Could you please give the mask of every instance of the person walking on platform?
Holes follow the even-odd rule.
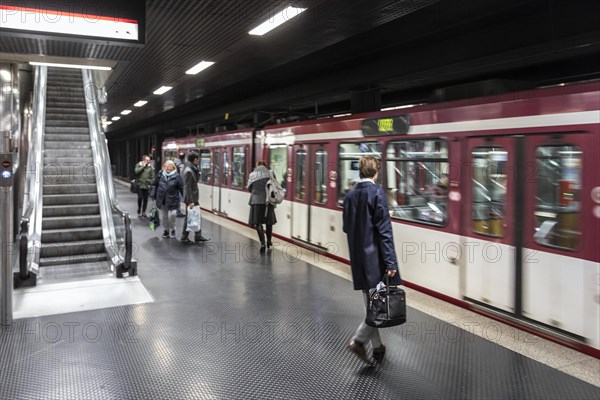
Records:
[[[183,175],[184,189],[183,199],[186,206],[186,217],[184,221],[183,231],[181,239],[181,244],[194,244],[189,238],[189,233],[187,230],[187,216],[188,210],[198,206],[199,208],[199,190],[198,186],[199,176],[199,171],[198,167],[200,160],[197,153],[192,152],[188,156],[188,161],[184,169],[184,177]],[[210,239],[203,237],[201,231],[195,232],[195,243],[211,240]]]
[[[150,156],[144,155],[141,161],[137,163],[134,169],[138,186],[138,204],[137,213],[139,217],[146,217],[146,212],[149,194],[149,189],[153,181],[155,173],[153,168],[150,163]]]
[[[363,291],[365,311],[367,306],[369,289],[375,288],[386,273],[390,279],[389,283],[397,285],[401,284],[393,237],[391,221],[385,193],[376,182],[380,165],[378,160],[371,156],[364,156],[359,161],[359,171],[360,181],[346,194],[343,205],[343,230],[347,235],[354,289]],[[373,358],[378,362],[382,362],[386,349],[382,342],[377,328],[369,326],[363,321],[359,326],[348,345],[348,349],[368,364],[372,364],[372,360],[367,355],[366,346],[370,340],[373,350]]]
[[[249,201],[250,208],[249,219],[249,225],[256,228],[261,246],[259,252],[264,253],[267,248],[272,248],[272,226],[277,222],[274,210],[274,206],[267,202],[266,186],[267,182],[271,177],[271,171],[268,169],[263,161],[258,161],[255,170],[250,173],[247,186],[251,194]],[[265,233],[263,229],[263,224],[266,224],[266,245],[265,242]]]
[[[164,228],[163,238],[176,238],[175,222],[176,218],[176,210],[179,205],[179,197],[183,192],[184,185],[173,161],[169,160],[164,163],[163,168],[157,175],[152,185],[151,196],[153,200],[156,200],[156,206],[161,212],[161,217]]]

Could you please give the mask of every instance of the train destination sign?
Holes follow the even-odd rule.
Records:
[[[403,115],[401,116],[378,118],[372,118],[364,119],[361,125],[363,136],[378,136],[405,135],[408,133],[409,125],[409,115]]]

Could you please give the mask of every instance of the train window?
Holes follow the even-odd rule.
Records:
[[[215,151],[214,153],[213,151],[213,167],[214,165],[213,177],[214,179],[213,186],[219,186],[220,184],[220,179],[219,166],[220,168],[219,159],[219,152]]]
[[[305,178],[306,162],[307,154],[305,150],[298,150],[296,153],[296,165],[294,199],[304,201],[306,197],[306,182]]]
[[[200,166],[201,182],[209,184],[210,180],[211,163],[210,154],[210,150],[200,150]]]
[[[327,150],[317,150],[315,154],[315,175],[314,177],[315,185],[314,202],[320,204],[326,204],[327,200]]]
[[[504,217],[505,213],[505,200],[507,189],[507,160],[508,154],[505,148],[499,147],[477,147],[472,152],[472,228],[475,233],[496,237],[503,237],[505,233]]]
[[[233,147],[232,172],[232,181],[231,186],[235,188],[244,189],[245,185],[244,186],[246,171],[246,162],[245,147]]]
[[[381,146],[379,142],[372,142],[363,142],[341,143],[338,148],[338,158],[339,162],[338,169],[338,191],[337,196],[338,206],[342,206],[346,194],[354,185],[359,179],[358,161],[360,157],[369,155],[381,159]]]
[[[221,181],[223,185],[227,185],[227,173],[229,165],[228,162],[228,158],[229,154],[227,150],[223,150],[222,155],[222,166],[221,171],[222,177]]]
[[[386,158],[386,190],[388,204],[392,218],[421,222],[437,225],[444,225],[447,220],[448,166],[448,149],[447,142],[443,140],[411,140],[409,141],[393,141],[388,144]]]
[[[538,147],[536,151],[536,201],[535,212],[536,231],[533,237],[538,244],[572,250],[579,247],[581,239],[581,222],[580,218],[581,204],[580,194],[581,190],[582,150],[575,146],[566,145],[562,146],[546,146]]]
[[[276,178],[281,184],[282,188],[286,191],[287,181],[287,152],[288,146],[284,144],[273,144],[269,146],[269,168],[273,171]]]

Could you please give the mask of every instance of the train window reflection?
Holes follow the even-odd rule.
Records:
[[[245,147],[233,147],[232,170],[232,181],[231,186],[235,188],[241,189],[245,188],[244,181],[246,173],[246,162]]]
[[[221,170],[222,174],[222,179],[221,181],[223,185],[227,185],[227,173],[229,165],[228,164],[228,153],[225,149],[222,154],[222,166]]]
[[[503,237],[505,233],[505,200],[507,189],[507,173],[506,169],[508,153],[503,147],[478,147],[472,151],[472,228],[474,232],[495,237]]]
[[[314,198],[314,202],[320,204],[325,204],[327,201],[327,157],[327,151],[323,150],[318,150],[315,154],[315,173],[314,177],[315,187]]]
[[[219,152],[214,151],[213,156],[213,163],[214,169],[213,174],[214,180],[213,185],[215,186],[219,186],[220,184],[220,179],[219,166],[220,168],[219,159]]]
[[[386,156],[386,190],[388,204],[392,218],[396,218],[437,225],[444,225],[447,220],[448,168],[448,149],[447,142],[443,140],[411,140],[409,141],[393,141],[388,144]]]
[[[201,182],[209,184],[210,180],[211,163],[210,154],[210,150],[200,150],[200,164]]]
[[[342,206],[346,193],[353,188],[354,184],[359,181],[359,177],[358,160],[363,156],[372,156],[381,159],[381,148],[380,143],[374,141],[370,142],[363,142],[341,143],[338,148],[338,158],[339,162],[338,169],[338,187],[337,198],[338,206]],[[379,176],[378,180],[382,179]]]
[[[280,183],[285,192],[287,188],[287,154],[288,146],[284,144],[273,144],[269,146],[269,167],[273,172],[276,178]]]
[[[582,153],[578,147],[566,145],[564,146],[546,146],[538,147],[536,151],[536,195],[535,220],[536,226],[534,236],[536,242],[543,245],[573,250],[579,248],[581,237],[581,222],[580,218],[581,204],[581,187]]]
[[[305,170],[306,168],[306,151],[302,150],[296,151],[296,165],[294,197],[297,200],[303,201],[306,197]]]

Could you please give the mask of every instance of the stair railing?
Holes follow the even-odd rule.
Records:
[[[26,132],[28,145],[27,164],[24,195],[23,212],[20,224],[20,271],[24,279],[30,271],[38,272],[41,244],[42,215],[43,205],[43,143],[45,128],[46,102],[47,72],[47,66],[35,66],[34,71],[34,94],[31,118],[31,122],[27,124]]]
[[[122,277],[125,272],[132,276],[137,274],[137,262],[132,258],[133,246],[131,222],[129,214],[121,208],[116,197],[106,137],[100,125],[99,105],[97,87],[92,75],[92,70],[82,69],[85,101],[92,146],[93,158],[103,231],[105,246],[115,270],[117,277]]]

